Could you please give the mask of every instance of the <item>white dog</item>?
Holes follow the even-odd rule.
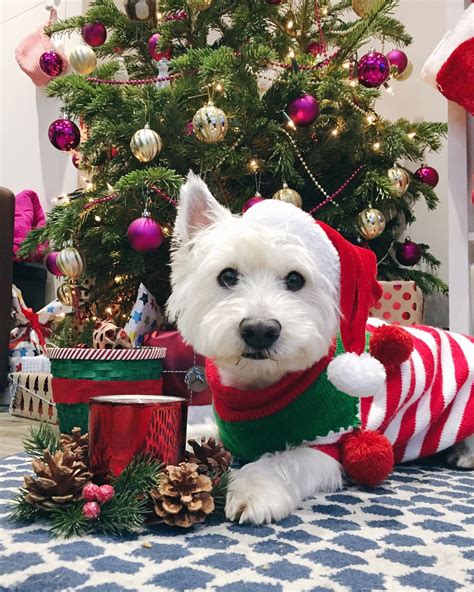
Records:
[[[342,467],[335,449],[344,435],[360,428],[382,431],[393,446],[396,461],[410,460],[446,448],[474,433],[474,401],[474,342],[468,338],[428,328],[410,329],[415,348],[409,358],[394,369],[365,352],[365,325],[369,308],[380,295],[375,279],[375,259],[370,251],[351,246],[340,235],[292,205],[270,200],[255,205],[243,216],[234,216],[215,200],[202,180],[191,174],[182,189],[175,229],[172,263],[172,293],[168,305],[168,317],[175,320],[185,340],[208,359],[207,374],[214,396],[214,407],[218,425],[197,428],[200,435],[219,437],[235,455],[251,461],[235,473],[227,496],[226,513],[228,518],[257,524],[282,519],[296,509],[302,500],[318,492],[332,492],[342,487]],[[474,468],[474,445],[463,443],[464,452],[458,455],[458,465]]]

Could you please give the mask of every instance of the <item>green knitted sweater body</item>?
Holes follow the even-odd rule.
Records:
[[[206,367],[209,384],[213,393],[214,412],[223,444],[233,455],[246,461],[255,460],[265,453],[284,450],[291,445],[298,445],[305,441],[314,441],[331,433],[345,433],[360,425],[358,413],[359,409],[357,399],[337,390],[329,381],[327,375],[327,367],[333,356],[345,353],[341,341],[338,337],[336,347],[332,348],[328,355],[307,371],[288,374],[276,384],[268,388],[251,391],[243,391],[222,385],[217,368],[210,360]]]

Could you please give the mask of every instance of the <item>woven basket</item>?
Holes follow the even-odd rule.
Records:
[[[48,355],[51,361],[51,370],[53,378],[70,379],[73,386],[73,380],[86,380],[102,382],[119,381],[135,382],[138,387],[131,387],[131,392],[122,394],[139,394],[141,381],[160,381],[162,374],[162,364],[161,359],[165,357],[166,348],[139,348],[128,350],[105,350],[66,348],[61,349],[49,350]],[[88,402],[68,403],[63,401],[56,404],[60,432],[65,433],[70,433],[74,427],[80,427],[83,434],[88,431],[89,406]],[[96,394],[91,385],[90,398]]]

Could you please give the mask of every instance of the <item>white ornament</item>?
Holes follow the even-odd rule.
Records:
[[[115,59],[118,64],[119,64],[119,68],[114,75],[114,80],[121,81],[125,82],[129,80],[129,77],[127,69],[125,60],[123,56],[117,56]]]
[[[168,70],[170,61],[165,58],[161,58],[156,64],[158,71],[158,78],[163,79],[163,78],[166,80],[158,80],[154,86],[159,89],[166,87],[170,85],[169,75]]]

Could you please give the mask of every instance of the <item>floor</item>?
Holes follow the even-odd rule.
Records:
[[[23,439],[29,434],[29,425],[38,425],[39,422],[15,416],[9,414],[7,409],[5,407],[5,411],[0,411],[0,458],[10,456],[23,450]]]

